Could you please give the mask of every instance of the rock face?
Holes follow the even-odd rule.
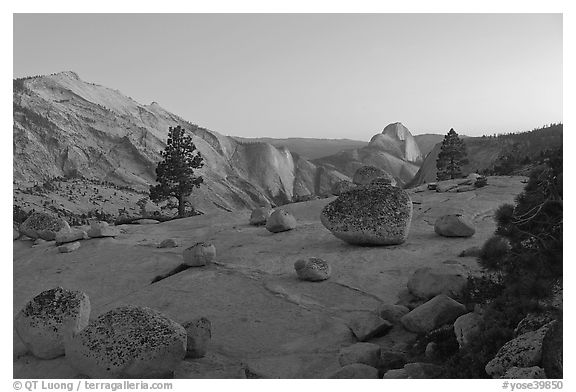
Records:
[[[71,228],[64,219],[41,212],[34,212],[21,224],[19,229],[21,233],[33,239],[40,238],[49,241],[55,240],[57,234],[60,230],[65,229],[69,230]]]
[[[514,367],[530,367],[539,365],[542,358],[542,346],[544,338],[548,330],[553,325],[551,323],[542,327],[536,331],[527,332],[506,343],[498,352],[494,358],[486,365],[485,369],[486,373],[494,378],[498,378],[504,375],[509,368]]]
[[[454,331],[460,348],[464,347],[473,341],[480,332],[483,324],[482,316],[476,313],[472,312],[473,313],[468,313],[458,317],[454,323]]]
[[[405,191],[399,188],[390,186],[376,187],[364,186],[352,190],[342,195],[327,205],[321,213],[321,223],[338,238],[348,243],[362,245],[393,245],[403,243],[407,238],[412,217],[413,208],[411,199]]]
[[[345,192],[346,192],[354,188],[355,188],[355,184],[347,180],[341,180],[333,185],[332,190],[331,189],[332,194],[338,196]]]
[[[353,177],[353,183],[357,185],[368,185],[374,180],[380,178],[384,178],[391,181],[393,180],[393,177],[385,171],[374,166],[363,166],[358,169],[355,173]]]
[[[338,359],[341,366],[345,366],[350,364],[359,363],[374,367],[378,367],[380,359],[381,349],[379,345],[370,343],[357,343],[350,346],[342,348],[340,351]]]
[[[465,306],[456,301],[444,294],[440,294],[422,305],[416,308],[401,318],[401,321],[405,328],[412,332],[421,333],[428,332],[445,324],[454,322],[460,316],[466,312]]]
[[[274,211],[267,220],[266,227],[267,230],[273,233],[277,233],[291,230],[296,228],[297,224],[296,220],[293,215],[283,209],[279,208]]]
[[[203,266],[213,261],[216,255],[216,248],[212,244],[204,242],[199,242],[183,251],[183,256],[184,264],[192,267]]]
[[[439,268],[432,268],[426,267],[417,269],[407,283],[407,287],[412,294],[419,298],[427,300],[440,294],[445,294],[452,298],[456,298],[461,294],[467,283],[467,277],[464,271],[454,266],[448,266]]]
[[[90,313],[90,302],[87,295],[78,291],[71,291],[58,287],[43,292],[32,299],[17,315],[14,322],[15,329],[18,335],[34,356],[43,359],[50,359],[64,355],[64,336],[78,332],[88,325]]]
[[[547,377],[543,369],[537,366],[529,367],[524,368],[518,367],[512,367],[506,371],[506,373],[500,378],[505,379],[543,379]]]
[[[81,245],[80,242],[76,241],[77,242],[68,243],[58,246],[58,251],[61,253],[69,253],[74,251],[80,248]]]
[[[448,237],[469,237],[475,234],[475,229],[472,223],[466,218],[459,214],[452,214],[443,216],[437,219],[434,226],[434,230],[438,235]]]
[[[313,257],[306,259],[301,259],[295,262],[294,267],[296,271],[297,275],[300,280],[311,281],[321,281],[325,280],[329,278],[331,273],[331,268],[329,264],[325,260],[318,258]]]
[[[187,334],[186,357],[193,358],[200,358],[205,356],[211,339],[211,322],[206,318],[203,317],[183,324]]]
[[[272,209],[268,207],[260,207],[255,209],[254,209],[251,214],[250,221],[250,225],[258,226],[265,225],[268,219],[272,213]]]
[[[333,379],[378,379],[378,371],[376,368],[363,364],[355,363],[343,367],[328,377],[328,378]]]
[[[60,245],[66,243],[82,240],[88,239],[88,236],[86,232],[79,229],[72,228],[68,229],[63,229],[58,232],[55,237],[56,245]]]
[[[92,221],[90,224],[90,228],[87,233],[89,237],[94,238],[109,237],[113,237],[117,236],[121,233],[118,228],[109,226],[108,222],[102,221]]]
[[[110,311],[102,315],[80,332],[72,336],[65,344],[67,362],[82,374],[92,378],[163,378],[172,375],[173,371],[186,354],[186,331],[182,326],[153,310],[145,307],[125,306]]]

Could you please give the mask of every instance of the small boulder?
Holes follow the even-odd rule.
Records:
[[[382,303],[377,307],[376,313],[383,319],[393,324],[398,323],[401,318],[410,311],[408,308],[402,305],[398,305]]]
[[[483,324],[483,320],[482,316],[475,312],[471,312],[463,315],[457,318],[454,323],[454,332],[460,348],[462,348],[469,344],[478,336],[482,329]]]
[[[271,214],[266,223],[266,229],[273,233],[277,233],[291,230],[297,227],[297,223],[295,217],[291,214],[283,209],[277,209]]]
[[[63,229],[59,231],[56,235],[55,240],[57,246],[66,243],[82,240],[88,239],[88,234],[84,231],[79,229],[73,228],[68,229]]]
[[[425,350],[425,357],[429,359],[433,359],[436,357],[438,349],[437,346],[438,346],[436,342],[429,342],[426,347]]]
[[[356,363],[354,364],[347,365],[341,368],[329,376],[328,378],[333,379],[378,379],[378,371],[376,368],[363,364]]]
[[[251,214],[249,223],[252,225],[257,226],[266,225],[268,219],[272,213],[272,209],[268,207],[260,207],[255,209],[254,209]]]
[[[504,375],[509,368],[514,367],[530,367],[539,365],[542,358],[542,347],[544,338],[549,328],[553,322],[542,327],[536,331],[527,332],[513,339],[502,346],[496,355],[485,367],[485,372],[493,378],[498,378]]]
[[[394,179],[391,175],[385,171],[374,166],[367,165],[369,166],[363,166],[357,169],[353,176],[353,183],[357,185],[369,185],[374,179],[382,177],[387,178]]]
[[[40,238],[49,241],[55,240],[56,234],[63,229],[70,229],[69,224],[64,219],[41,212],[33,212],[20,226],[19,231],[23,234],[33,239]]]
[[[112,237],[119,236],[120,232],[118,228],[109,226],[108,222],[102,221],[91,221],[90,224],[90,228],[87,233],[89,237],[93,238]]]
[[[370,343],[365,343],[361,342],[341,349],[339,355],[338,359],[341,366],[344,366],[355,363],[362,363],[374,367],[378,367],[380,360],[381,349],[379,345]]]
[[[348,319],[347,325],[359,341],[363,342],[371,339],[371,338],[383,335],[389,331],[392,327],[391,323],[370,312],[354,312]]]
[[[178,245],[174,239],[169,238],[162,241],[157,247],[160,248],[170,248],[177,247]]]
[[[345,193],[324,207],[321,214],[321,222],[334,236],[348,243],[360,245],[390,245],[401,244],[407,239],[412,217],[413,207],[412,202],[407,192],[400,188],[389,186],[380,187],[368,186],[361,186]]]
[[[439,193],[447,192],[459,186],[458,185],[456,182],[444,182],[442,183],[438,183],[436,186],[436,192],[441,192]]]
[[[208,263],[212,262],[215,258],[216,254],[216,250],[213,244],[205,242],[199,242],[183,251],[183,256],[184,264],[191,267],[204,266]]]
[[[421,333],[426,333],[443,325],[452,323],[460,316],[466,312],[466,307],[460,303],[456,301],[444,294],[440,294],[430,300],[422,305],[416,308],[401,318],[401,321],[405,328],[412,332]]]
[[[295,262],[294,265],[297,275],[300,280],[309,281],[320,281],[327,280],[330,276],[331,272],[331,268],[329,264],[324,260],[316,257],[312,257],[307,259],[301,259]]]
[[[69,364],[83,375],[93,378],[109,379],[114,378],[164,378],[173,376],[173,372],[185,356],[186,352],[186,330],[180,325],[160,313],[146,307],[130,306],[124,306],[112,310],[100,316],[88,326],[81,331],[65,341],[66,358]]]
[[[427,189],[430,190],[436,190],[438,185],[437,183],[430,183],[427,185]]]
[[[211,339],[211,322],[206,318],[203,317],[183,324],[187,334],[186,358],[200,358],[205,356]]]
[[[14,321],[15,331],[25,345],[35,357],[43,359],[51,359],[64,355],[64,336],[78,332],[88,325],[90,313],[90,302],[88,297],[85,293],[78,291],[72,291],[58,287],[40,293],[30,301],[26,305],[17,315]]]
[[[160,223],[159,221],[154,219],[149,219],[145,218],[143,219],[138,219],[132,222],[134,224],[146,225],[151,224],[156,224]]]
[[[81,244],[77,240],[77,242],[68,243],[58,246],[58,251],[61,253],[69,253],[74,251],[80,248]]]
[[[467,219],[460,214],[452,214],[450,215],[445,215],[437,219],[434,226],[434,230],[438,235],[446,237],[469,237],[475,234],[475,229],[472,223]]]
[[[417,269],[407,283],[407,287],[412,294],[419,298],[427,300],[439,294],[445,294],[453,298],[456,298],[461,295],[467,283],[467,276],[463,269],[456,266],[442,266],[433,268],[427,267]]]
[[[474,186],[477,188],[483,187],[487,185],[487,178],[483,176],[478,177],[474,183]]]
[[[355,184],[347,180],[341,180],[336,183],[332,186],[331,193],[334,195],[339,196],[343,193],[355,188],[356,186]]]
[[[527,367],[521,368],[523,367],[516,367],[514,366],[507,370],[505,374],[500,379],[543,379],[547,378],[545,373],[543,369],[538,366]]]

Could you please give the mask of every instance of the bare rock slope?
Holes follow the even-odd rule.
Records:
[[[206,183],[194,195],[193,204],[204,212],[216,209],[232,210],[272,203],[279,204],[294,200],[294,196],[329,193],[332,184],[347,176],[330,169],[326,169],[292,154],[286,148],[277,148],[267,143],[243,143],[193,124],[165,110],[158,104],[143,105],[115,90],[83,81],[74,72],[63,72],[58,74],[14,80],[13,104],[14,112],[13,135],[13,172],[16,183],[42,182],[58,176],[80,176],[108,181],[142,190],[155,181],[155,167],[160,158],[159,152],[164,148],[169,127],[180,125],[191,133],[193,141],[207,163],[201,171]]]
[[[432,191],[409,191],[414,205],[412,224],[406,243],[384,247],[362,247],[350,245],[334,237],[320,222],[320,212],[333,198],[297,203],[283,207],[297,219],[299,225],[293,230],[274,234],[261,227],[249,225],[249,211],[229,213],[218,211],[205,215],[151,225],[120,225],[121,234],[113,238],[83,240],[82,247],[73,253],[61,254],[51,242],[36,246],[29,241],[15,240],[13,261],[14,291],[14,316],[33,297],[44,290],[59,286],[82,291],[90,296],[92,320],[112,309],[125,305],[145,306],[160,312],[181,324],[205,316],[212,324],[212,339],[205,358],[184,360],[174,375],[179,378],[223,378],[252,376],[292,378],[323,378],[339,370],[339,350],[356,342],[349,323],[373,312],[382,304],[394,304],[414,272],[421,267],[441,267],[448,260],[471,272],[479,270],[473,257],[455,257],[464,249],[482,244],[494,231],[493,213],[500,204],[512,201],[523,188],[522,177],[490,177],[488,186],[470,192],[454,193],[439,193]],[[79,376],[63,357],[50,360],[39,360],[27,353],[24,345],[14,333],[14,378],[70,378]],[[188,269],[151,284],[156,276],[167,273],[182,263],[182,250],[200,241],[211,242],[217,249],[216,259],[207,266]],[[445,238],[434,234],[434,222],[440,215],[467,214],[478,230],[471,238]],[[328,280],[313,282],[299,280],[293,267],[297,259],[319,257],[331,265],[331,275]],[[384,336],[370,340],[384,351],[406,351],[416,335],[396,325]],[[179,247],[156,248],[165,238],[173,238]]]

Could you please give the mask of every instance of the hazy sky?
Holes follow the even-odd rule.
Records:
[[[445,133],[452,127],[461,134],[476,135],[487,133],[529,130],[543,124],[562,121],[562,16],[557,14],[156,14],[16,14],[14,18],[14,78],[73,69],[84,80],[116,89],[144,104],[156,101],[165,108],[192,122],[227,135],[249,136],[346,138],[366,140],[392,122],[402,122],[415,134],[430,132]]]

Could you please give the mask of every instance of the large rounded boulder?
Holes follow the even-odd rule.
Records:
[[[21,224],[19,229],[20,233],[34,239],[41,238],[48,241],[55,240],[57,232],[63,229],[70,231],[70,226],[64,219],[42,212],[34,212]]]
[[[374,166],[363,166],[357,169],[353,177],[353,183],[357,185],[369,185],[374,179],[379,178],[386,178],[391,180],[394,178],[390,174],[383,170]]]
[[[185,329],[179,324],[158,312],[146,307],[130,306],[124,306],[112,310],[102,315],[80,332],[74,335],[65,341],[66,358],[71,366],[77,370],[83,375],[93,378],[164,378],[172,376],[173,372],[186,355],[187,334]]]
[[[460,214],[451,214],[439,217],[436,221],[434,227],[436,234],[446,237],[470,237],[475,234],[475,229],[473,223],[467,218]]]
[[[273,233],[277,233],[294,229],[297,225],[297,222],[294,216],[288,212],[282,209],[276,209],[269,217],[266,223],[266,229]]]
[[[412,217],[413,209],[412,202],[408,194],[402,189],[391,186],[363,186],[346,192],[330,203],[321,212],[321,223],[338,238],[348,243],[360,245],[394,245],[403,243],[407,238]]]
[[[90,313],[90,302],[87,295],[79,291],[73,291],[57,287],[43,292],[34,297],[17,315],[14,322],[16,332],[27,348],[36,358],[49,359],[64,355],[64,337],[68,334],[72,334],[78,332],[88,325]]]

